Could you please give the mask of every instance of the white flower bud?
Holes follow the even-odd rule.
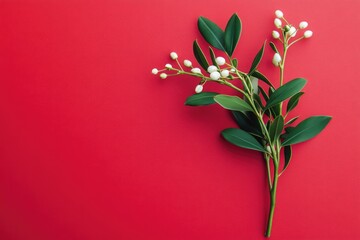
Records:
[[[271,153],[271,149],[269,145],[268,146],[267,144],[266,149],[269,153]]]
[[[299,27],[300,29],[304,29],[307,28],[308,24],[306,21],[302,21],[301,23],[300,21]]]
[[[309,38],[312,37],[313,33],[311,30],[308,30],[304,32],[304,36],[305,38]]]
[[[279,32],[274,30],[273,32],[272,30],[272,35],[274,39],[278,39],[280,36]]]
[[[161,73],[160,76],[160,78],[165,79],[167,78],[167,74],[165,73]]]
[[[220,73],[216,71],[214,73],[213,71],[210,75],[210,78],[213,80],[218,80],[220,77]]]
[[[178,56],[176,52],[171,52],[170,55],[170,57],[174,60],[178,58]]]
[[[188,60],[184,60],[184,65],[187,67],[191,67],[192,66],[192,62]]]
[[[225,70],[227,69],[221,71],[221,76],[225,78],[229,76],[229,70]]]
[[[279,66],[281,61],[282,61],[282,59],[279,53],[275,53],[273,57],[272,63],[276,66]]]
[[[153,69],[152,70],[152,74],[156,75],[159,71],[157,70],[159,69],[155,68]]]
[[[197,85],[195,89],[196,94],[197,93],[201,93],[203,90],[203,85]]]
[[[283,12],[281,10],[277,10],[276,9],[275,14],[277,18],[282,18],[283,16]]]
[[[192,73],[196,73],[201,74],[201,70],[198,68],[192,68],[191,71]]]
[[[233,68],[231,68],[230,71],[231,72],[233,73],[237,71]]]
[[[218,70],[216,66],[212,65],[210,65],[207,69],[208,72],[211,73]]]
[[[226,61],[225,60],[223,57],[217,57],[215,60],[216,62],[219,66],[224,65]]]
[[[168,69],[171,69],[172,67],[172,65],[171,64],[167,64],[164,66]]]
[[[279,18],[275,18],[274,23],[277,28],[281,28],[282,26],[282,22]]]
[[[291,37],[295,37],[297,31],[296,28],[292,26],[286,34]]]

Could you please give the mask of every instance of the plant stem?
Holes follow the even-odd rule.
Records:
[[[267,170],[268,182],[269,187],[269,191],[271,191],[272,187],[271,175],[270,162],[270,157],[266,152],[265,154],[266,166]]]
[[[273,183],[272,188],[270,191],[270,208],[269,212],[268,219],[267,227],[265,235],[266,237],[270,237],[272,228],[272,224],[273,220],[275,207],[276,201],[276,194],[278,179],[278,164],[276,163],[274,158],[274,179]]]

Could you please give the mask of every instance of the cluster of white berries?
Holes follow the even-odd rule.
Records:
[[[295,37],[298,31],[304,29],[308,28],[308,23],[305,21],[300,22],[298,28],[295,27],[288,23],[288,22],[284,17],[284,13],[280,10],[276,10],[275,13],[276,18],[274,19],[274,23],[275,27],[279,29],[282,34],[283,32],[283,39],[281,39],[281,35],[278,30],[273,30],[272,33],[272,38],[277,39],[283,43],[285,42],[288,43],[289,39]],[[272,61],[275,66],[280,66],[282,59],[279,53],[275,53]],[[293,41],[293,43],[305,38],[309,38],[312,37],[313,33],[311,30],[306,30],[301,37]],[[285,24],[283,26],[283,22],[284,20]]]
[[[278,29],[285,30],[287,36],[291,37],[295,37],[296,34],[299,29],[304,29],[308,27],[308,23],[305,21],[300,22],[299,25],[298,29],[288,23],[284,17],[283,12],[280,10],[276,10],[275,13],[276,17],[274,21],[274,24]],[[305,38],[309,38],[311,37],[313,33],[311,30],[308,30],[304,32],[303,37]],[[273,31],[272,34],[275,39],[277,39],[280,37],[280,33],[277,31]],[[280,19],[283,19],[286,23],[286,24],[283,28],[282,24],[282,20]]]
[[[189,72],[184,71],[178,59],[178,54],[175,52],[170,52],[170,58],[176,61],[180,69],[174,68],[170,63],[166,64],[164,69],[160,70],[156,68],[152,69],[152,74],[156,75],[156,74],[160,73],[160,78],[165,79],[169,76],[177,75],[182,74],[194,75],[202,78],[202,81],[195,88],[195,93],[201,93],[203,90],[203,86],[207,80],[212,80],[217,81],[221,78],[227,78],[230,76],[230,72],[234,72],[234,69],[230,69],[230,71],[226,68],[220,69],[218,66],[222,66],[226,64],[225,58],[221,57],[217,57],[215,60],[217,66],[211,65],[207,68],[207,72],[209,73],[209,77],[207,77],[202,73],[201,69],[197,67],[193,67],[192,62],[186,59],[183,61],[183,65],[188,68],[190,68]],[[177,72],[171,75],[161,71],[168,71],[171,70]]]

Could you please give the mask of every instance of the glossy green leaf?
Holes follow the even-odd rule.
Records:
[[[273,87],[269,87],[268,92],[269,97],[271,97],[271,96],[275,90],[275,88]]]
[[[278,116],[277,116],[271,124],[269,129],[269,133],[271,140],[273,143],[277,141],[283,129],[284,125],[284,120],[282,116],[280,115]]]
[[[270,109],[272,113],[273,117],[276,117],[280,115],[280,104],[278,104],[274,106],[270,108]]]
[[[238,60],[235,58],[233,59],[232,60],[232,64],[236,69],[238,65]]]
[[[305,85],[306,84],[306,80],[302,78],[297,78],[293,80],[288,82],[274,91],[271,95],[266,105],[266,108],[269,108],[283,101],[299,92]]]
[[[222,131],[222,136],[229,142],[235,145],[240,147],[254,150],[262,152],[267,152],[261,144],[250,134],[243,130],[234,128],[230,128]]]
[[[300,98],[304,93],[305,92],[300,92],[291,97],[287,105],[287,111],[286,109],[287,114],[289,112],[297,106]]]
[[[272,42],[269,43],[269,44],[272,49],[275,53],[279,53],[278,49],[277,49],[275,44]]]
[[[254,101],[255,99],[255,104],[257,105],[259,110],[261,109],[262,111],[264,107],[261,100],[260,96],[258,94],[254,93],[253,95]]]
[[[196,39],[193,44],[193,52],[196,59],[203,69],[206,71],[209,66],[209,64],[204,54],[197,41]]]
[[[291,145],[289,145],[284,147],[284,167],[280,174],[278,175],[281,175],[287,168],[290,162],[292,155],[292,149]]]
[[[216,57],[214,52],[212,48],[209,46],[209,49],[210,55],[213,65],[219,68],[219,66],[216,61]]]
[[[263,74],[256,70],[257,71],[252,72],[251,76],[255,77],[264,82],[268,85],[272,87],[274,87],[272,84]]]
[[[285,126],[289,125],[296,121],[299,117],[300,116],[297,116],[291,119],[287,122],[286,121]]]
[[[231,18],[229,20],[225,29],[224,38],[226,52],[227,52],[229,56],[233,56],[232,55],[237,45],[238,41],[240,37],[241,31],[241,21],[237,15],[238,14],[233,14]]]
[[[260,86],[258,86],[259,91],[259,95],[261,94],[263,97],[265,101],[266,102],[267,102],[269,98],[267,94],[264,89]],[[270,117],[270,113],[271,113],[269,109],[265,111],[264,110],[264,114]]]
[[[292,126],[289,126],[285,128],[286,135],[287,134],[288,134],[294,129],[296,128]]]
[[[232,111],[232,113],[237,124],[240,128],[253,135],[260,137],[262,136],[261,127],[256,125],[255,121],[252,121],[246,113],[237,111]]]
[[[257,68],[262,58],[264,53],[265,44],[265,42],[259,51],[256,55],[252,63],[251,67],[249,71],[249,75],[252,75]]]
[[[268,110],[269,110],[274,118],[280,115],[280,104],[277,104],[275,105],[265,111],[266,112]],[[269,90],[269,100],[270,98],[275,91],[276,90],[272,87],[270,87]],[[266,110],[266,107],[265,108]]]
[[[186,100],[185,105],[194,106],[201,106],[205,105],[214,104],[215,103],[214,98],[214,96],[218,95],[218,93],[212,92],[201,92],[203,93],[198,93],[188,97]]]
[[[330,121],[332,117],[326,116],[314,116],[308,118],[301,122],[295,127],[290,130],[285,136],[284,140],[282,144],[284,146],[290,145],[306,141],[314,137],[320,133],[327,125]]]
[[[232,96],[220,94],[214,97],[215,102],[216,102],[224,108],[229,110],[236,111],[252,111],[252,109],[250,105],[242,99],[236,96]]]
[[[210,20],[204,17],[199,17],[198,22],[198,27],[200,32],[206,41],[212,46],[223,51],[225,51],[224,35],[224,32],[220,27]]]
[[[267,102],[269,98],[267,94],[264,89],[260,86],[258,86],[259,92],[259,94],[261,94],[266,102]]]

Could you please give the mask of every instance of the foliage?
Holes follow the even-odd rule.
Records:
[[[263,155],[267,169],[270,197],[270,209],[267,228],[265,235],[270,238],[278,179],[289,166],[293,152],[293,145],[310,140],[321,132],[331,120],[331,116],[316,116],[310,117],[293,126],[299,116],[287,119],[289,114],[296,109],[303,94],[302,90],[305,86],[307,81],[303,78],[297,78],[286,82],[284,76],[285,62],[288,49],[297,42],[312,36],[312,31],[308,30],[295,40],[296,33],[308,26],[307,22],[301,22],[298,28],[288,23],[281,11],[277,9],[274,23],[281,33],[274,29],[272,35],[280,44],[282,48],[278,48],[274,42],[268,43],[274,52],[273,63],[279,71],[280,75],[278,88],[263,74],[258,69],[264,55],[266,42],[263,43],[260,49],[256,54],[248,71],[243,71],[238,68],[238,60],[233,57],[241,35],[242,27],[241,21],[237,14],[233,14],[228,21],[224,31],[215,23],[206,17],[199,17],[198,22],[199,31],[208,44],[210,62],[196,39],[193,43],[193,52],[196,60],[206,73],[202,73],[200,69],[193,66],[189,60],[184,60],[184,69],[173,51],[170,55],[180,68],[176,68],[167,63],[166,68],[159,71],[174,71],[175,73],[171,75],[164,73],[160,76],[164,78],[174,75],[189,75],[199,78],[200,82],[196,89],[197,93],[187,98],[185,105],[194,106],[201,106],[213,104],[217,104],[223,108],[232,112],[235,121],[240,128],[228,128],[220,132],[224,139],[230,143],[240,147],[257,151]],[[236,95],[228,95],[212,92],[202,92],[204,85],[208,82],[215,82],[230,87],[236,91]],[[221,52],[227,59],[221,56],[216,57],[214,49]],[[153,69],[154,74],[158,73],[158,69]],[[286,109],[282,108],[286,103]],[[191,69],[187,72],[186,67]],[[281,21],[286,22],[284,26]]]

